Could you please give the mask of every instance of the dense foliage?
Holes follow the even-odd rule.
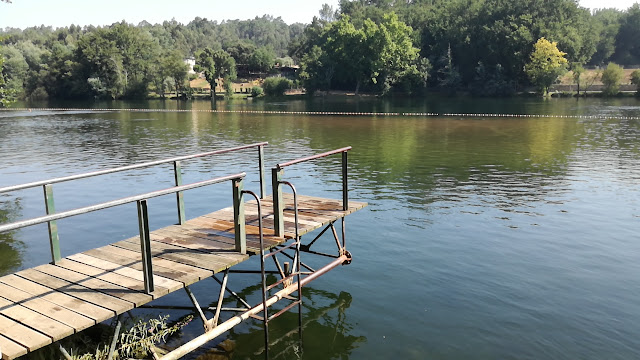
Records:
[[[556,42],[550,42],[544,38],[540,38],[534,46],[534,50],[530,56],[530,60],[525,66],[525,71],[532,83],[540,88],[544,94],[548,94],[549,88],[558,77],[565,71],[567,62],[565,55],[567,54],[559,50]]]
[[[39,27],[0,30],[3,46],[0,51],[4,57],[3,88],[19,97],[35,98],[140,97],[154,91],[162,95],[171,88],[178,93],[185,83],[184,67],[178,59],[195,58],[210,83],[220,78],[267,76],[276,64],[302,66],[298,74],[308,91],[323,90],[365,91],[383,94],[396,92],[421,94],[427,86],[446,92],[468,91],[478,95],[507,95],[531,85],[539,85],[526,70],[538,41],[543,38],[556,45],[572,69],[614,62],[623,66],[640,65],[640,5],[636,4],[627,10],[601,9],[591,12],[579,6],[578,0],[418,0],[406,1],[384,0],[341,0],[338,10],[325,4],[309,25],[284,23],[282,19],[265,16],[250,20],[212,21],[198,17],[185,25],[172,20],[157,24],[142,22],[136,26],[122,22],[105,27],[71,25],[64,28]],[[214,53],[226,59],[226,72],[221,73],[213,58]],[[577,71],[577,81],[585,81]]]
[[[278,57],[287,59],[287,49],[291,39],[301,34],[304,28],[303,24],[286,24],[279,18],[264,16],[249,20],[233,20],[220,23],[197,17],[186,26],[173,20],[157,24],[141,23],[136,26],[123,22],[104,27],[70,25],[69,27],[55,29],[45,26],[27,28],[23,30],[10,28],[0,30],[0,44],[4,44],[0,51],[6,60],[3,72],[7,81],[6,87],[15,92],[17,96],[34,99],[50,98],[133,98],[146,97],[151,90],[162,96],[170,88],[180,91],[185,85],[187,67],[183,61],[188,57],[194,58],[207,49],[211,51],[225,51],[234,62],[233,72],[268,72]]]
[[[619,90],[619,86],[623,76],[623,69],[618,65],[614,63],[609,63],[607,67],[602,74],[602,80],[604,87],[603,93],[607,96],[612,96],[618,94]]]

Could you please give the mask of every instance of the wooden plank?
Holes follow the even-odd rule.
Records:
[[[224,256],[230,253],[235,253],[234,233],[225,232],[220,230],[212,229],[207,222],[215,222],[215,219],[203,219],[203,224],[198,224],[195,222],[179,226],[162,229],[161,234],[167,235],[171,234],[172,237],[182,238],[186,236],[190,237],[189,242],[195,242],[206,245],[209,250],[216,251],[216,244],[220,242],[225,242],[228,244],[224,251],[220,254]],[[259,234],[249,234],[249,227],[247,227],[247,247],[250,251],[255,252],[259,251]],[[282,238],[266,235],[264,239],[265,248],[270,248],[285,241]],[[213,247],[207,242],[202,242],[199,239],[207,241],[214,241]]]
[[[132,259],[121,256],[111,251],[114,247],[104,247],[90,250],[84,252],[85,254],[137,270],[143,271],[143,265],[140,258]],[[175,269],[169,269],[161,266],[153,261],[153,272],[155,276],[161,277],[179,282],[185,285],[189,285],[199,280],[197,276],[179,271]]]
[[[0,299],[0,313],[8,318],[32,328],[49,337],[54,341],[59,340],[74,333],[74,329],[71,327],[43,315],[21,305],[16,304],[8,300]],[[1,328],[0,333],[2,333]]]
[[[173,233],[163,228],[162,231],[156,231],[151,236],[152,240],[163,243],[174,245],[193,250],[209,253],[213,252],[221,256],[225,256],[229,253],[234,253],[234,246],[230,245],[223,248],[219,242],[210,241],[191,235]]]
[[[59,321],[75,329],[76,332],[83,330],[95,324],[95,321],[90,318],[73,311],[41,298],[36,298],[30,294],[2,283],[0,283],[0,296],[15,303],[18,303],[23,306]]]
[[[213,275],[212,271],[193,266],[188,265],[162,258],[157,257],[153,257],[153,262],[154,266],[158,265],[170,269],[175,269],[181,272],[189,274],[197,278],[198,281]],[[139,259],[141,255],[140,251],[130,250],[117,247],[111,245],[109,251],[115,254],[132,259]]]
[[[52,343],[51,338],[24,325],[8,318],[0,314],[0,334],[25,347],[28,351],[32,351]]]
[[[0,333],[0,355],[3,360],[8,360],[13,359],[26,354],[27,352],[27,348],[21,345],[20,345],[4,336]]]
[[[136,307],[149,302],[154,299],[143,292],[133,290],[95,278],[58,266],[47,264],[34,268],[37,270],[55,277],[69,281],[74,283],[129,302],[133,303]]]
[[[230,222],[213,218],[200,217],[200,218],[191,219],[186,224],[179,227],[181,229],[189,229],[200,232],[209,233],[212,235],[222,233],[220,232],[233,234],[233,222]],[[263,232],[265,240],[265,244],[272,242],[276,244],[281,242],[285,239],[273,236],[273,229],[265,228],[264,227]],[[252,239],[256,239],[259,234],[259,226],[246,225],[246,231],[247,237],[251,236]],[[247,244],[257,249],[259,246],[258,242],[254,240],[250,241]]]
[[[205,246],[201,249],[208,252],[212,251],[229,252],[233,252],[235,248],[235,243],[228,237],[215,234],[210,235],[203,233],[197,227],[181,225],[183,226],[172,226],[161,229],[153,233],[165,237],[183,239],[189,239],[188,242],[195,242]]]
[[[49,288],[23,278],[12,274],[4,277],[0,278],[0,282],[31,294],[33,296],[49,301],[58,305],[77,312],[85,316],[94,320],[94,324],[113,317],[113,312],[89,302],[80,299],[60,292],[55,291]]]
[[[132,302],[121,300],[116,297],[98,292],[90,288],[76,284],[36,270],[35,268],[18,271],[16,275],[35,282],[52,289],[84,300],[112,311],[114,316],[132,309],[134,307]]]
[[[81,253],[68,256],[67,258],[89,265],[90,265],[117,273],[122,275],[131,277],[138,280],[143,281],[143,273],[141,271],[115,263]],[[163,288],[168,292],[172,292],[183,287],[182,283],[162,277],[154,275],[154,281],[156,290],[161,290],[158,288]]]
[[[151,246],[153,256],[167,259],[209,270],[216,273],[221,271],[244,260],[247,256],[238,254],[237,259],[232,262],[229,258],[221,257],[215,254],[192,251],[188,249],[181,247],[164,243],[153,241]],[[125,240],[112,245],[128,249],[139,248],[139,244]]]
[[[137,291],[144,292],[144,283],[141,281],[109,271],[105,270],[82,263],[77,262],[69,259],[63,259],[55,265],[77,272],[100,279],[110,283],[120,285],[129,289]],[[165,291],[158,293],[157,290],[150,294],[154,299],[168,293],[168,292],[165,288]]]

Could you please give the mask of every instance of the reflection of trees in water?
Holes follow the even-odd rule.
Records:
[[[346,292],[334,293],[307,287],[303,289],[303,345],[301,350],[298,326],[298,314],[295,308],[285,313],[269,324],[270,345],[269,350],[269,359],[332,359],[349,358],[352,351],[366,341],[365,337],[350,334],[354,327],[348,320],[346,309],[350,306],[352,299],[350,294]],[[264,346],[264,335],[261,321],[255,321],[246,332],[237,328],[231,330],[226,340],[219,346],[229,351],[212,350],[199,356],[197,360],[220,359],[246,359],[263,358]],[[286,300],[277,304],[278,308],[271,308],[269,314],[273,314],[286,305]],[[250,289],[260,292],[259,288],[249,287],[242,292]]]
[[[21,267],[24,248],[24,243],[16,238],[14,232],[9,232],[5,233],[0,233],[0,276],[11,273],[17,270]],[[21,210],[20,199],[16,199],[14,200],[0,200],[0,224],[8,223],[14,221]]]

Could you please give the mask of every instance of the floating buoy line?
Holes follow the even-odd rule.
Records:
[[[84,108],[0,108],[0,111],[82,111],[109,112],[131,112],[152,113],[156,112],[165,113],[226,113],[249,114],[282,115],[310,115],[315,116],[319,115],[342,116],[400,116],[423,117],[482,117],[505,118],[555,118],[578,119],[608,119],[631,120],[640,120],[640,116],[617,116],[595,115],[560,115],[538,114],[512,114],[490,113],[441,113],[419,112],[343,112],[321,111],[281,111],[259,110],[225,110],[203,109],[148,109],[126,108],[102,108],[98,109]]]

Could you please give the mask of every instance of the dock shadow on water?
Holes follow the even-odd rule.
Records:
[[[18,270],[22,267],[25,244],[16,236],[16,232],[8,232],[6,233],[0,233],[0,276],[12,273]],[[0,224],[12,222],[19,218],[22,208],[21,203],[19,198],[14,199],[4,198],[0,197]]]
[[[353,350],[366,343],[366,337],[354,334],[355,324],[351,323],[347,313],[352,301],[352,296],[347,292],[334,293],[308,287],[304,287],[303,292],[302,347],[300,340],[297,311],[288,311],[269,324],[269,359],[345,359],[350,357]],[[200,360],[255,359],[264,359],[264,334],[261,320],[253,320],[244,325],[232,329],[229,333],[191,354],[188,358]],[[259,293],[259,286],[250,286],[242,291],[239,295],[244,296],[248,293]],[[273,308],[272,313],[277,312],[280,308]],[[285,306],[279,303],[279,307]],[[169,346],[175,345],[170,342]]]

